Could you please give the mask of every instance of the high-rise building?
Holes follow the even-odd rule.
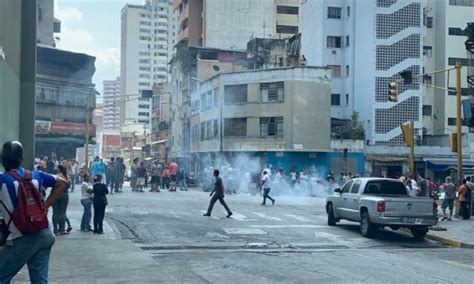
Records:
[[[461,86],[463,89],[463,99],[468,99],[467,95],[474,95],[474,91],[469,92],[467,81],[468,62],[465,45],[466,36],[463,32],[469,22],[474,21],[474,1],[465,1],[457,0],[443,1],[429,0],[424,10],[424,23],[426,30],[423,46],[424,72],[427,73],[452,67],[458,62],[462,63],[461,76]],[[424,91],[424,97],[422,109],[423,115],[423,130],[425,134],[432,135],[445,135],[456,131],[456,97],[453,91],[447,91],[430,87],[426,87]],[[423,80],[426,85],[433,85],[454,90],[456,84],[454,71],[451,71],[448,84],[448,74],[444,73],[429,76],[425,76]],[[463,133],[469,132],[467,127],[463,127]]]
[[[390,145],[403,144],[400,125],[414,119],[417,130],[421,129],[422,90],[419,84],[399,85],[399,102],[388,102],[389,83],[393,80],[402,78],[398,75],[402,71],[411,70],[415,76],[422,72],[423,58],[422,52],[423,44],[423,8],[421,0],[407,0],[333,1],[325,0],[323,1],[308,1],[303,4],[303,40],[302,53],[307,59],[309,65],[328,66],[332,67],[332,116],[336,118],[350,118],[353,111],[357,111],[364,125],[367,142],[371,145]],[[420,130],[417,135],[422,135]]]
[[[55,46],[55,33],[60,33],[60,28],[61,22],[53,16],[54,12],[54,0],[37,0],[38,9],[37,12],[37,17],[38,21],[37,28],[37,43],[49,46]]]
[[[103,132],[113,132],[117,133],[120,132],[120,77],[115,80],[105,80],[103,83]]]
[[[179,0],[173,0],[174,6],[179,15],[179,41],[187,41],[189,46],[200,46],[225,49],[246,49],[247,42],[254,38],[285,38],[297,34],[300,30],[300,0],[261,0],[257,1],[239,0],[197,0],[193,1]]]
[[[120,124],[122,128],[136,125],[149,126],[151,122],[151,99],[141,97],[143,90],[151,91],[154,85],[165,82],[169,80],[168,63],[171,58],[173,49],[172,45],[176,31],[175,15],[169,0],[147,0],[145,5],[127,5],[122,9],[121,20],[121,110]]]

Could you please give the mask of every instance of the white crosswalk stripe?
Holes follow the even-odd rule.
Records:
[[[282,214],[288,217],[293,218],[299,221],[304,222],[310,222],[313,221],[305,217],[297,215],[291,214]]]
[[[258,212],[251,212],[255,215],[259,216],[259,217],[264,219],[267,220],[278,221],[282,221],[282,219],[276,217],[268,216],[262,213]]]

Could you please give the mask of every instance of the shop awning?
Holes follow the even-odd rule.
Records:
[[[441,171],[456,170],[457,168],[457,160],[455,159],[432,159],[430,160],[426,160],[426,165],[428,169],[432,169],[435,171]],[[474,169],[474,161],[470,160],[463,159],[462,164],[462,168],[465,169]]]

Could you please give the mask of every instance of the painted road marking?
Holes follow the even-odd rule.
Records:
[[[251,225],[248,227],[255,228],[266,228],[270,229],[291,228],[327,228],[327,226],[323,225]]]
[[[204,236],[213,238],[217,237],[218,238],[230,239],[230,237],[228,236],[222,235],[218,233],[212,232],[213,233],[209,232]]]
[[[261,221],[257,219],[250,219],[245,216],[245,215],[237,213],[233,213],[232,217],[230,218],[240,221]]]
[[[295,219],[299,221],[306,222],[311,222],[311,220],[305,217],[297,215],[291,214],[282,214],[288,217],[294,218]]]
[[[474,266],[473,266],[466,264],[460,263],[455,261],[443,260],[442,260],[443,262],[454,265],[467,268],[474,269]]]
[[[325,238],[337,243],[344,243],[340,236],[333,234],[324,232],[316,231],[315,234],[316,238],[321,238],[319,237]]]
[[[265,214],[258,212],[254,212],[252,213],[264,219],[275,221],[282,221],[282,219],[276,217],[266,216]]]
[[[263,230],[255,228],[223,228],[224,231],[228,234],[232,235],[236,234],[245,235],[263,235],[268,233]]]

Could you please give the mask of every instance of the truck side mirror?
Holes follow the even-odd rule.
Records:
[[[337,193],[342,193],[342,192],[341,188],[337,188],[333,191]]]

